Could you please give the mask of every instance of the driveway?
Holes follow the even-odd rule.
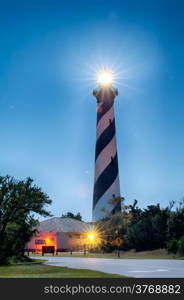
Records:
[[[184,278],[184,260],[180,260],[146,259],[114,259],[92,258],[87,258],[65,257],[60,257],[44,256],[44,259],[49,260],[45,263],[49,265],[59,266],[63,266],[73,268],[88,269],[100,271],[108,273],[113,273],[122,275],[126,275],[131,277],[144,278],[159,278],[163,277],[167,278],[171,277],[172,278]]]

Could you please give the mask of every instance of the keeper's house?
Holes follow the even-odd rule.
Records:
[[[32,251],[36,253],[42,253],[42,246],[50,246],[54,247],[54,252],[68,251],[72,250],[73,251],[79,251],[84,249],[85,245],[86,235],[89,230],[89,224],[75,219],[69,218],[54,217],[40,222],[39,226],[37,228],[37,233],[30,241],[26,246],[26,251]]]

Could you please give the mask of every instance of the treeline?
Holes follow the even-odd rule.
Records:
[[[70,218],[75,219],[81,221],[82,221],[82,217],[80,213],[79,212],[76,214],[75,214],[71,212],[67,212],[67,213],[61,215],[61,218]]]
[[[133,205],[127,206],[123,203],[121,212],[110,216],[97,224],[100,230],[102,236],[101,251],[110,252],[117,248],[117,238],[122,241],[120,246],[118,246],[121,250],[127,250],[134,249],[137,251],[152,250],[160,248],[167,248],[169,252],[176,253],[180,255],[184,255],[184,200],[180,202],[178,206],[174,208],[176,206],[174,202],[170,203],[167,208],[161,208],[159,204],[155,205],[151,205],[144,209],[138,208],[138,202],[135,200]],[[43,192],[41,188],[36,186],[31,178],[23,180],[17,180],[10,176],[0,176],[0,265],[8,263],[13,259],[19,261],[28,259],[24,254],[25,245],[36,231],[36,226],[39,224],[37,220],[39,216],[47,217],[51,216],[50,212],[46,208],[52,202],[48,195]],[[74,218],[81,220],[81,214],[75,215],[69,212],[61,217],[67,217]]]
[[[141,251],[152,250],[162,248],[167,248],[169,252],[176,253],[184,256],[184,200],[181,201],[178,206],[174,209],[175,203],[171,202],[166,208],[161,208],[159,204],[155,205],[151,205],[144,209],[139,208],[137,200],[135,200],[133,205],[129,206],[123,205],[122,213],[117,213],[100,222],[99,225],[103,232],[103,238],[102,249],[107,252],[113,251],[116,247],[115,242],[119,237],[122,241],[120,248],[122,250],[127,250],[134,249],[137,251]]]

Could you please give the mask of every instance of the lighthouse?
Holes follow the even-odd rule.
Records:
[[[121,211],[120,190],[119,176],[118,159],[116,136],[114,105],[115,99],[118,94],[118,90],[112,87],[113,79],[113,74],[105,69],[99,74],[98,83],[98,88],[93,91],[93,95],[96,97],[97,103],[97,113],[96,136],[95,165],[94,185],[93,200],[93,221],[97,221],[107,217],[112,214]]]

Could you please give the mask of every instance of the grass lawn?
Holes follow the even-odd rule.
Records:
[[[0,278],[114,278],[127,277],[125,276],[118,275],[116,274],[112,274],[84,269],[75,269],[64,267],[60,267],[44,265],[43,262],[35,260],[34,262],[23,263],[10,265],[8,266],[0,266]]]
[[[118,258],[116,253],[107,253],[103,254],[99,253],[88,253],[85,255],[81,252],[74,252],[72,255],[68,252],[59,253],[58,256],[67,257],[77,257],[96,258],[106,258],[125,259],[184,259],[184,257],[182,257],[172,254],[168,254],[167,250],[165,249],[159,249],[151,251],[147,251],[137,252],[129,251],[122,253],[120,258]],[[32,256],[40,256],[42,255],[36,254],[29,254]]]

